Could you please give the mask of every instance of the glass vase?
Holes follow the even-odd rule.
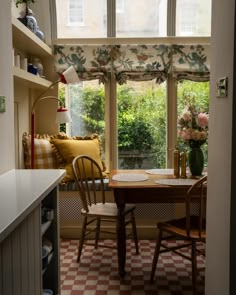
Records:
[[[200,146],[194,146],[190,147],[190,150],[188,154],[188,162],[190,171],[193,177],[194,176],[201,176],[203,171],[204,165],[204,158],[202,150]]]

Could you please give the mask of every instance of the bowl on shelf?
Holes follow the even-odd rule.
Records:
[[[53,295],[53,291],[50,289],[43,289],[43,291],[42,295]]]

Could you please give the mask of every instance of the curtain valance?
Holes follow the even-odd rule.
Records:
[[[166,45],[117,45],[113,47],[113,69],[119,84],[125,83],[127,79],[131,80],[138,81],[150,80],[155,78],[158,83],[164,82],[170,69],[171,53],[171,48]]]
[[[104,83],[107,79],[109,74],[112,70],[112,61],[111,63],[112,54],[111,49],[113,48],[109,45],[104,45],[100,46],[94,45],[85,45],[81,46],[71,45],[54,45],[54,53],[56,64],[56,69],[58,73],[61,73],[72,65],[75,67],[77,73],[80,80],[84,81],[96,79]]]
[[[210,77],[210,45],[172,45],[172,70],[173,76],[177,78],[177,80],[181,80],[185,79],[195,81],[209,81]]]
[[[209,81],[210,71],[209,45],[171,45],[167,44],[153,45],[135,45],[85,45],[81,46],[73,45],[54,45],[54,52],[56,64],[56,68],[59,74],[73,64],[81,80],[86,80],[99,79],[99,81],[104,83],[108,78],[111,73],[114,73],[119,84],[124,84],[127,80],[142,81],[156,79],[158,84],[166,80],[168,74],[172,73],[178,80],[185,79],[196,81]]]

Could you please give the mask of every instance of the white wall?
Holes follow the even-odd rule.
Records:
[[[229,268],[230,258],[229,254],[230,236],[230,210],[231,188],[231,169],[232,123],[233,85],[234,36],[234,12],[235,0],[213,0],[212,21],[212,37],[211,46],[212,50],[211,57],[211,90],[210,113],[209,140],[209,166],[207,223],[207,244],[206,293],[208,295],[225,295],[230,294],[229,287]],[[229,93],[227,98],[216,98],[216,80],[225,76],[229,78]]]
[[[11,1],[7,0],[1,0],[0,17],[0,58],[0,95],[4,95],[6,98],[6,113],[0,113],[0,174],[14,168],[15,164],[14,137],[14,108],[13,89],[12,66],[12,36],[11,29],[12,31],[11,22]]]

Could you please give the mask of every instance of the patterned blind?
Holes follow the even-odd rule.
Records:
[[[114,73],[119,84],[126,83],[127,80],[142,81],[154,79],[159,83],[165,81],[169,73],[179,80],[186,79],[196,81],[207,81],[210,77],[210,66],[209,45],[184,45],[176,44],[172,45],[160,44],[156,45],[85,45],[81,46],[75,45],[54,45],[54,51],[56,67],[59,74],[73,64],[81,81],[86,80],[98,79],[103,83],[108,79],[110,74]]]

